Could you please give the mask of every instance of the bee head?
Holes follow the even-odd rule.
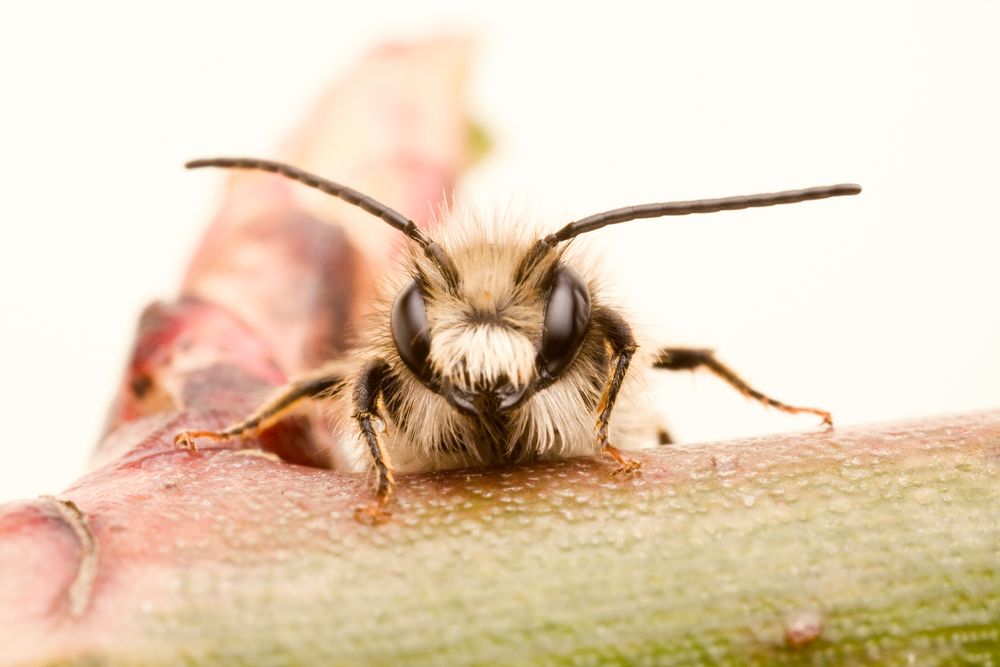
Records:
[[[485,416],[509,412],[562,375],[578,354],[590,323],[591,307],[590,290],[582,277],[561,259],[561,253],[551,252],[533,262],[530,270],[522,271],[522,263],[534,246],[482,241],[448,249],[458,278],[453,284],[435,263],[418,254],[413,255],[413,279],[399,292],[390,313],[392,339],[405,365],[424,385],[443,396],[457,410],[468,415]]]

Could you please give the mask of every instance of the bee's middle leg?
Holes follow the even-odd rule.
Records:
[[[751,386],[732,370],[717,359],[712,350],[696,348],[685,348],[670,347],[661,349],[654,363],[654,368],[669,370],[694,370],[703,367],[709,370],[745,396],[766,405],[791,414],[809,413],[819,416],[825,425],[832,427],[833,423],[831,414],[827,411],[817,408],[790,405],[772,398]]]
[[[284,387],[247,418],[220,431],[198,430],[185,430],[176,434],[174,438],[175,446],[183,449],[196,450],[195,440],[201,438],[213,441],[224,441],[256,434],[263,430],[296,408],[304,401],[317,398],[334,392],[343,381],[343,375],[339,372],[333,372],[321,370],[316,373],[302,378]]]

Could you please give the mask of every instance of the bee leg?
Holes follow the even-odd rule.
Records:
[[[612,475],[627,474],[637,470],[642,466],[639,461],[626,457],[616,448],[610,444],[608,434],[611,415],[631,360],[637,348],[630,326],[621,316],[611,310],[601,309],[595,313],[595,320],[603,329],[613,353],[613,371],[606,385],[597,409],[599,415],[596,426],[597,432],[597,443],[603,453],[609,454],[619,465]]]
[[[621,451],[607,442],[602,448],[602,452],[612,457],[620,466],[611,472],[612,476],[625,475],[641,469],[641,462],[623,455]]]
[[[357,421],[360,432],[368,447],[377,474],[376,501],[369,505],[356,508],[354,514],[355,521],[371,525],[383,524],[391,518],[391,512],[386,509],[394,482],[392,467],[379,434],[384,428],[384,423],[378,411],[377,403],[389,369],[388,364],[382,360],[373,360],[365,366],[355,385],[353,399],[355,412],[353,416]]]
[[[341,373],[321,370],[315,374],[304,377],[284,387],[249,417],[220,431],[195,431],[187,430],[177,433],[174,438],[175,447],[196,451],[195,439],[202,438],[217,441],[223,441],[254,434],[263,430],[299,405],[305,400],[314,399],[334,391],[344,381]]]
[[[832,427],[832,417],[830,413],[822,409],[789,405],[776,400],[751,387],[733,371],[716,359],[712,350],[692,348],[663,348],[659,353],[654,363],[654,368],[670,370],[694,370],[700,367],[706,368],[725,381],[745,396],[768,406],[793,414],[807,413],[819,416],[826,425]]]

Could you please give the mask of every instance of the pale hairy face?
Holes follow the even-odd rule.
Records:
[[[542,333],[545,303],[538,292],[516,282],[514,273],[523,254],[519,249],[485,241],[455,249],[452,257],[463,279],[457,293],[438,292],[426,303],[431,334],[430,360],[432,368],[442,377],[467,389],[507,382],[520,386],[528,385],[534,378],[537,352],[536,345]]]
[[[468,390],[508,382],[520,387],[530,383],[534,375],[536,351],[531,339],[520,332],[503,325],[485,324],[473,324],[458,327],[448,326],[433,328],[430,358],[435,372]]]

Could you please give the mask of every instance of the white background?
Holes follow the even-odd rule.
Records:
[[[555,221],[632,203],[736,194],[856,180],[866,187],[860,198],[717,216],[640,222],[595,234],[617,289],[664,342],[710,346],[760,388],[788,401],[824,406],[845,424],[1000,406],[1000,315],[996,307],[1000,171],[998,5],[988,2],[601,3],[608,10],[594,13],[579,3],[507,3],[502,12],[468,8],[471,3],[424,0],[408,3],[171,3],[156,11],[134,3],[8,3],[0,13],[0,225],[0,418],[0,500],[62,490],[84,468],[129,349],[136,319],[145,302],[174,294],[182,268],[214,206],[221,178],[183,172],[180,164],[192,157],[227,153],[269,156],[324,83],[382,40],[464,31],[480,41],[468,99],[492,135],[496,151],[462,183],[467,193],[486,202],[516,197]],[[780,415],[749,403],[708,376],[683,374],[655,386],[673,431],[688,441],[810,427],[816,420]]]

